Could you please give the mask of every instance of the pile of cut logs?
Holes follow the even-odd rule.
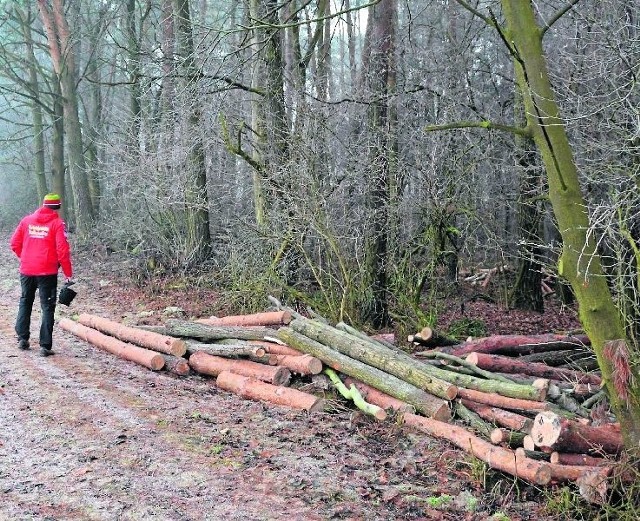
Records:
[[[325,399],[292,386],[292,375],[327,375],[339,393],[367,413],[383,421],[392,410],[404,424],[450,442],[497,469],[537,485],[573,482],[590,502],[604,502],[607,496],[607,484],[623,447],[619,426],[609,413],[588,338],[582,335],[495,336],[459,343],[426,327],[408,341],[424,350],[410,354],[384,336],[371,337],[343,323],[331,325],[321,319],[308,319],[286,308],[263,313],[193,320],[168,319],[163,326],[130,327],[95,315],[81,314],[75,320],[61,319],[60,327],[97,347],[154,370],[164,369],[185,377],[193,371],[216,378],[216,386],[246,398],[265,401],[311,412],[325,409]]]

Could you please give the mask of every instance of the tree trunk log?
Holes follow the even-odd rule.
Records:
[[[541,461],[550,462],[550,454],[540,451],[528,450],[523,447],[515,448],[516,455],[522,458],[525,457],[535,460]],[[524,438],[523,441],[524,444]]]
[[[486,393],[470,389],[458,388],[458,397],[463,398],[484,404],[505,409],[533,412],[534,411],[544,411],[548,410],[552,405],[546,402],[541,402],[530,400],[525,400],[506,397],[495,393]]]
[[[269,366],[246,360],[231,360],[211,355],[203,351],[199,351],[192,354],[189,359],[189,365],[198,373],[214,376],[218,376],[221,372],[226,371],[264,381],[274,385],[287,385],[290,378],[290,371],[283,367],[273,366]]]
[[[520,432],[502,428],[496,428],[491,431],[490,438],[491,442],[496,445],[507,445],[510,447],[521,447],[525,434],[524,432]]]
[[[260,326],[249,327],[235,326],[213,326],[175,319],[169,319],[166,323],[167,330],[170,334],[181,337],[195,338],[206,341],[213,341],[223,339],[256,340],[262,340],[266,336],[274,333],[274,330]]]
[[[183,358],[165,354],[164,353],[163,357],[165,361],[164,369],[170,372],[179,376],[186,376],[191,373],[191,369],[189,365],[187,360]]]
[[[313,395],[294,389],[270,384],[251,377],[241,375],[227,371],[222,371],[218,376],[216,380],[216,385],[220,388],[246,398],[268,402],[296,409],[300,409],[310,412],[314,412],[323,410],[325,404],[324,400]]]
[[[251,345],[257,345],[263,347],[268,354],[280,355],[299,356],[304,354],[297,350],[285,345],[281,345],[273,342],[255,340],[250,342]]]
[[[77,322],[88,327],[95,329],[124,341],[145,347],[152,350],[176,356],[181,357],[186,353],[186,346],[183,340],[149,331],[123,325],[117,322],[97,316],[89,314],[80,314],[77,320]]]
[[[404,417],[404,424],[415,427],[433,436],[447,440],[485,462],[492,468],[511,474],[531,483],[539,485],[547,485],[551,479],[551,472],[548,464],[524,458],[520,461],[512,450],[496,446],[472,434],[462,427],[407,413]]]
[[[541,363],[554,367],[571,363],[586,358],[594,357],[593,353],[589,351],[581,349],[575,349],[573,350],[566,350],[542,352],[525,355],[518,357],[518,361],[524,362]]]
[[[265,349],[260,346],[247,343],[238,343],[241,341],[237,341],[231,344],[220,344],[216,343],[212,344],[187,341],[186,344],[188,352],[191,354],[198,351],[202,351],[215,356],[227,357],[250,356],[261,357],[265,355]]]
[[[491,433],[495,426],[486,421],[475,412],[467,408],[458,400],[454,405],[454,409],[455,415],[459,417],[464,423],[468,425],[477,433],[488,440],[490,439]]]
[[[313,375],[321,373],[323,369],[323,365],[321,360],[308,354],[295,356],[271,354],[268,357],[268,364],[272,365],[285,367],[294,373],[297,373],[303,375]]]
[[[590,345],[590,341],[586,335],[581,335],[571,336],[552,334],[526,336],[518,335],[497,335],[470,341],[446,350],[447,352],[456,356],[460,356],[475,352],[497,354],[495,353],[508,354],[521,354],[545,351],[567,350],[572,348],[581,349],[586,345]]]
[[[152,370],[159,370],[164,367],[165,361],[162,354],[131,344],[126,343],[112,337],[106,335],[96,330],[75,322],[72,320],[66,318],[59,320],[58,325],[65,330],[93,345],[123,359],[137,363]]]
[[[447,402],[432,395],[396,377],[347,356],[286,327],[278,330],[278,337],[294,348],[312,355],[318,358],[326,365],[342,373],[357,379],[379,390],[411,405],[418,411],[428,416],[432,416],[444,420],[450,419],[450,410]]]
[[[360,339],[325,324],[310,320],[296,319],[289,325],[292,329],[316,341],[328,346],[350,357],[394,376],[443,399],[449,400],[455,397],[457,390],[455,386],[438,378],[423,369],[426,365],[419,362],[404,353],[392,350],[378,344]]]
[[[603,451],[608,454],[617,454],[623,449],[623,444],[619,426],[615,424],[607,424],[600,426],[588,426],[564,418],[550,411],[545,411],[536,415],[531,435],[536,446],[561,452],[582,453],[596,453]]]
[[[253,314],[219,317],[212,317],[204,319],[200,319],[195,322],[212,326],[258,326],[281,325],[285,325],[290,323],[292,319],[291,313],[287,311],[272,311]]]
[[[603,458],[590,456],[585,454],[552,452],[550,456],[550,462],[556,464],[583,466],[590,466],[594,467],[599,466],[611,465],[613,461]]]
[[[345,385],[349,387],[353,385],[358,388],[365,400],[386,410],[392,409],[393,410],[402,413],[408,412],[413,413],[415,412],[415,407],[405,402],[380,391],[377,389],[360,381],[350,377],[346,377],[344,380]]]
[[[507,428],[529,434],[533,425],[533,420],[527,417],[516,413],[463,398],[461,401],[462,404],[479,415],[486,420]]]
[[[551,367],[543,363],[523,362],[511,357],[474,352],[466,355],[466,361],[476,365],[481,368],[486,370],[507,373],[520,373],[550,379],[572,381],[599,386],[602,380],[599,376],[563,368]]]
[[[421,331],[409,337],[408,342],[413,342],[428,347],[455,346],[461,343],[455,339],[434,331],[431,327],[424,327]]]

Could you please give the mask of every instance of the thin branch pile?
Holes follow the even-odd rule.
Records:
[[[243,397],[312,412],[326,409],[326,398],[303,390],[321,371],[329,378],[337,392],[363,411],[382,421],[391,415],[408,426],[449,441],[495,468],[540,486],[574,481],[585,498],[593,502],[606,501],[608,477],[623,446],[619,427],[606,409],[599,375],[591,370],[592,356],[585,336],[546,335],[532,336],[497,336],[457,343],[426,328],[408,339],[415,344],[431,348],[411,355],[385,338],[373,338],[343,323],[333,326],[319,319],[308,319],[288,309],[261,313],[190,321],[170,319],[161,327],[129,327],[92,315],[80,315],[76,322],[63,318],[59,326],[97,347],[154,370],[167,370],[182,377],[194,372],[215,378],[218,387]]]

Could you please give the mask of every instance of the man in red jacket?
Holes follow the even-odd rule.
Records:
[[[12,249],[20,260],[20,268],[21,294],[18,315],[15,328],[18,338],[18,348],[24,350],[29,348],[31,314],[36,292],[38,289],[42,313],[39,341],[42,356],[52,356],[52,337],[57,296],[57,281],[58,271],[60,266],[66,278],[70,283],[73,272],[65,222],[59,216],[58,211],[61,205],[60,195],[48,194],[44,197],[43,206],[33,213],[23,218],[13,234],[10,243]]]

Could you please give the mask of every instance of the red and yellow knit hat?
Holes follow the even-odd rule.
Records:
[[[43,202],[43,206],[48,208],[55,209],[59,209],[61,205],[61,200],[59,195],[54,193],[50,193],[45,196]]]

